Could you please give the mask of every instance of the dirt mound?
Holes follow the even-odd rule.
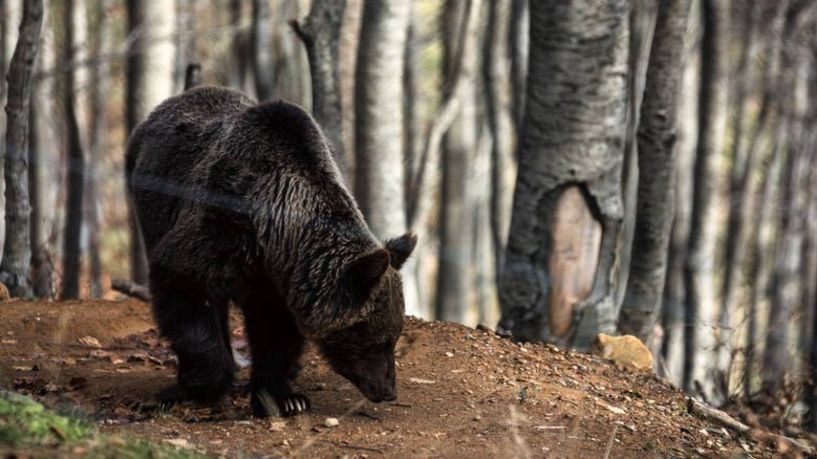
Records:
[[[313,400],[310,414],[288,419],[256,420],[249,416],[247,389],[248,368],[242,369],[233,393],[219,406],[212,409],[183,404],[162,412],[152,400],[155,393],[174,382],[175,359],[155,333],[148,305],[134,301],[90,301],[69,303],[8,302],[0,305],[0,386],[30,394],[52,407],[69,407],[94,419],[105,431],[193,445],[215,454],[326,457],[422,456],[471,457],[555,456],[562,457],[608,457],[773,456],[775,451],[687,413],[684,395],[650,374],[618,367],[598,357],[559,350],[551,346],[513,343],[490,332],[457,325],[410,319],[398,347],[398,401],[390,404],[370,404],[345,380],[331,372],[312,348],[302,359],[304,370],[295,386]],[[239,320],[235,320],[234,338],[240,361],[247,352]]]

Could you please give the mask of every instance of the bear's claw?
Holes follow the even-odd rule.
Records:
[[[251,405],[254,417],[290,417],[305,412],[310,408],[311,404],[308,398],[304,394],[293,393],[283,396],[272,396],[265,389],[252,393]]]

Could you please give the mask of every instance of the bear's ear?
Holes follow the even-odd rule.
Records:
[[[408,258],[414,249],[417,243],[417,236],[413,233],[409,232],[397,238],[388,240],[385,245],[390,255],[390,261],[392,267],[399,270]]]
[[[387,269],[389,264],[389,252],[384,249],[376,249],[361,256],[349,263],[344,278],[344,285],[348,292],[353,305],[361,305],[368,300],[373,290],[376,286]]]

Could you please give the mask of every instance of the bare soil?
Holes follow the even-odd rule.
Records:
[[[332,372],[312,348],[302,358],[304,369],[295,386],[311,398],[313,407],[308,414],[288,419],[254,419],[249,414],[246,386],[249,368],[242,368],[234,391],[216,408],[181,405],[162,411],[154,401],[154,394],[175,382],[175,358],[155,332],[149,306],[136,300],[57,303],[12,301],[0,304],[0,386],[33,396],[48,406],[86,414],[102,431],[186,445],[214,455],[252,457],[686,457],[770,457],[778,455],[773,445],[763,445],[687,413],[685,395],[649,373],[626,370],[595,356],[563,351],[551,346],[513,343],[490,332],[452,324],[409,319],[398,349],[398,402],[387,404],[367,403],[349,383]],[[234,316],[234,345],[239,355],[248,355],[239,316]],[[337,418],[339,425],[326,428],[326,418]]]

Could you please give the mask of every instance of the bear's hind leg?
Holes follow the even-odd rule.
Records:
[[[152,276],[151,281],[151,288],[154,310],[161,333],[171,341],[172,348],[178,357],[178,379],[181,390],[166,390],[159,397],[169,398],[173,395],[179,398],[188,397],[198,402],[211,403],[219,399],[227,390],[233,382],[234,364],[232,353],[225,342],[220,309],[214,305],[209,304],[197,289],[177,281],[170,285],[163,285]]]
[[[293,393],[290,384],[300,369],[298,361],[304,349],[304,338],[300,333],[291,315],[285,306],[283,300],[274,290],[267,288],[258,288],[251,292],[243,304],[248,339],[251,349],[252,363],[251,384],[251,407],[254,415],[258,417],[296,415],[308,409],[310,405],[308,398],[301,394]]]

